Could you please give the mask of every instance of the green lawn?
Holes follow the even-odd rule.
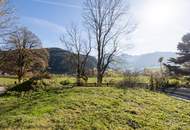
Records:
[[[80,88],[64,89],[58,88],[54,90],[35,92],[31,94],[27,94],[23,97],[18,97],[13,94],[12,96],[6,96],[0,97],[0,129],[8,128],[13,129],[46,129],[81,130],[128,130],[136,128],[142,130],[190,130],[190,102],[181,101],[171,97],[161,94],[142,89],[127,89],[127,90],[115,88]]]

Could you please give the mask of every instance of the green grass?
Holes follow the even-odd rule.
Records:
[[[17,81],[16,77],[0,77],[0,86],[6,86],[11,85],[15,83],[15,81]]]
[[[7,128],[14,129],[54,129],[77,130],[129,130],[135,128],[142,130],[190,130],[190,102],[181,101],[171,97],[161,94],[142,89],[132,89],[104,88],[82,88],[62,89],[58,88],[54,90],[35,92],[26,95],[22,97],[13,95],[9,95],[0,97],[0,129]]]
[[[0,86],[6,86],[13,85],[16,81],[17,83],[17,81],[16,77],[0,77]],[[75,83],[76,81],[75,77],[67,76],[58,76],[54,75],[51,80],[55,81],[56,83],[60,83],[62,81],[67,80],[71,83]],[[123,80],[123,77],[105,77],[103,80],[104,83],[115,82],[115,83],[120,81]],[[144,83],[148,83],[149,82],[149,78],[145,76],[139,76],[139,78],[138,78],[140,82]],[[96,83],[96,77],[91,77],[88,79],[88,83]]]

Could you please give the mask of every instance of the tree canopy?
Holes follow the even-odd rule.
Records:
[[[179,52],[178,53],[177,52],[178,56],[177,58],[173,58],[169,59],[169,64],[165,64],[165,65],[168,69],[171,74],[179,75],[183,75],[188,76],[190,75],[190,33],[187,34],[182,37],[182,42],[179,43],[177,47],[177,48]]]
[[[5,72],[14,74],[18,76],[18,78],[19,82],[20,82],[27,72],[31,72],[40,71],[44,70],[48,65],[48,54],[46,50],[44,49],[40,49],[42,48],[42,44],[39,38],[33,33],[26,28],[20,28],[15,32],[10,34],[10,35],[4,42],[4,50],[6,51],[1,59],[3,64],[0,66],[0,70],[4,71]]]

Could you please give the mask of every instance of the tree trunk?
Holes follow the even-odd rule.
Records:
[[[77,86],[80,86],[81,85],[80,76],[78,73],[76,78],[77,82],[76,80]]]
[[[17,75],[18,75],[18,82],[19,84],[22,83],[23,77],[23,67],[20,67],[19,71]]]
[[[81,73],[80,66],[80,53],[78,51],[77,56],[77,74],[76,78],[77,82],[76,80],[77,86],[80,86],[81,85],[80,78],[81,78],[80,75],[81,74],[80,71]]]
[[[22,83],[22,76],[18,76],[18,82],[19,84]]]
[[[161,76],[163,79],[163,70],[162,63],[160,63],[160,66]]]
[[[97,86],[101,86],[102,85],[103,75],[99,72],[98,71],[97,78]]]

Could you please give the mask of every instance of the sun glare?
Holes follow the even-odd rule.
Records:
[[[143,19],[150,24],[159,25],[168,24],[174,20],[175,20],[175,19],[180,12],[181,11],[178,5],[178,1],[180,0],[157,0],[153,1],[151,0],[151,1],[149,0],[145,6],[144,7],[144,8],[141,13],[142,13],[142,19]]]

